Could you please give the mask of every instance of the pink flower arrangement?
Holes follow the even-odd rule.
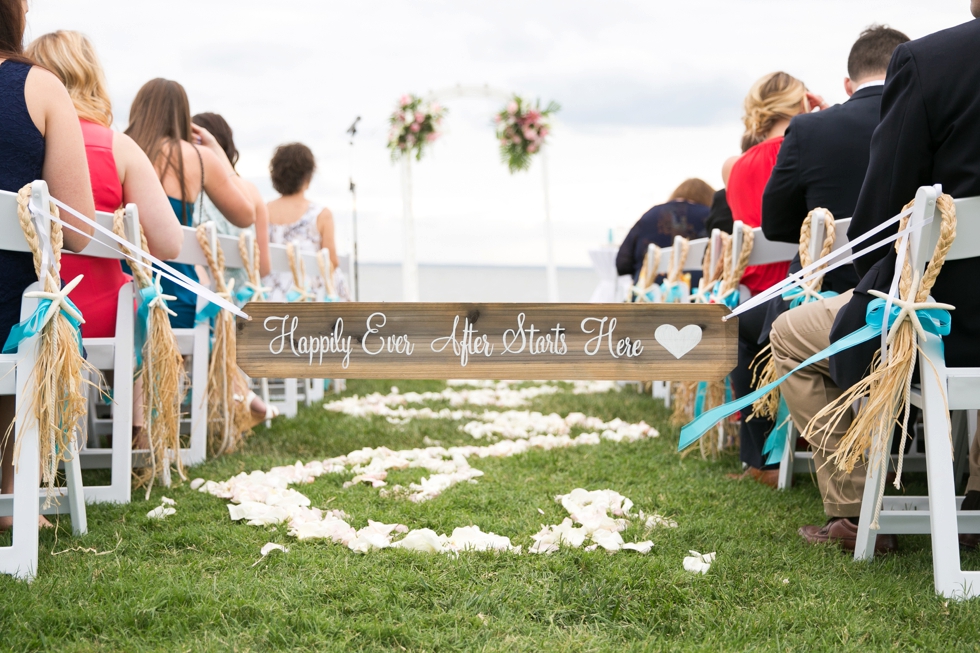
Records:
[[[532,155],[540,151],[550,131],[550,115],[560,109],[557,103],[551,102],[542,110],[539,100],[533,104],[516,95],[494,118],[502,158],[507,164],[511,173],[529,168]]]
[[[413,95],[403,95],[399,100],[397,109],[393,112],[389,120],[390,126],[388,144],[393,159],[414,153],[416,160],[421,160],[425,145],[434,141],[440,136],[439,128],[446,110],[437,103],[426,104],[423,99]]]

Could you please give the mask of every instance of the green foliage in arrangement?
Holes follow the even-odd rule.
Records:
[[[799,525],[824,521],[818,490],[803,476],[791,491],[776,492],[755,483],[731,481],[724,475],[740,468],[735,452],[713,462],[675,454],[677,436],[660,401],[626,390],[602,395],[557,394],[533,400],[530,409],[565,414],[576,410],[605,419],[644,420],[662,430],[660,439],[534,452],[511,458],[472,461],[487,474],[475,484],[462,484],[423,504],[381,498],[377,490],[361,485],[343,490],[344,476],[327,475],[300,489],[320,508],[344,508],[356,529],[367,525],[367,518],[448,532],[456,526],[476,524],[526,547],[541,524],[560,522],[565,513],[552,497],[578,487],[616,490],[633,500],[637,508],[674,518],[680,527],[651,531],[655,546],[650,553],[566,550],[547,556],[471,553],[455,557],[394,550],[358,555],[335,543],[292,540],[284,527],[252,527],[229,521],[226,501],[178,486],[125,506],[89,505],[89,535],[73,538],[67,519],[41,534],[39,576],[31,585],[0,576],[0,647],[5,650],[102,651],[555,651],[746,650],[942,651],[975,650],[980,637],[980,601],[954,603],[934,596],[928,536],[903,537],[899,554],[858,565],[834,548],[804,545],[795,532]],[[448,445],[474,442],[453,421],[415,420],[400,426],[380,418],[356,418],[312,408],[267,430],[261,427],[241,451],[190,470],[190,477],[222,480],[241,472],[338,455],[363,447],[419,448],[426,437]],[[695,576],[681,569],[689,549],[718,552],[708,575]],[[163,494],[176,500],[177,513],[161,522],[146,519]],[[349,382],[350,393],[387,392],[392,382]],[[422,470],[392,471],[389,482],[406,484],[427,474]],[[442,389],[442,382],[397,382],[403,392]],[[259,558],[265,542],[284,543],[291,552]],[[966,568],[980,568],[980,553],[964,555]]]
[[[532,158],[544,145],[551,129],[550,120],[551,116],[560,109],[560,105],[552,101],[542,110],[539,100],[532,103],[515,94],[512,99],[494,118],[502,161],[506,163],[511,173],[528,169]]]

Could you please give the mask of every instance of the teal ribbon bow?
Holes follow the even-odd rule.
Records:
[[[662,286],[662,291],[663,301],[666,303],[679,303],[683,298],[683,291],[679,282],[673,283],[665,281]]]
[[[134,343],[136,367],[140,367],[142,363],[142,353],[148,337],[150,326],[149,322],[151,308],[156,305],[161,305],[168,314],[177,315],[167,306],[167,300],[176,300],[175,296],[163,294],[160,281],[161,277],[158,273],[155,283],[139,290],[138,297],[138,304],[134,334]]]
[[[778,379],[739,399],[707,411],[681,428],[678,450],[682,450],[693,444],[718,421],[750,405],[781,384],[792,374],[806,367],[879,336],[885,327],[890,330],[903,311],[901,306],[893,304],[887,317],[887,327],[885,316],[885,299],[878,298],[871,301],[866,312],[866,325],[805,360],[792,370]],[[949,311],[941,308],[922,308],[914,311],[919,322],[926,333],[941,337],[949,334],[951,319]]]
[[[38,334],[45,324],[45,317],[52,303],[52,299],[40,298],[35,310],[30,317],[12,327],[2,350],[2,354],[15,353],[22,342]],[[58,311],[66,318],[74,330],[79,350],[83,352],[82,338],[80,329],[81,321],[62,308]],[[76,305],[67,296],[62,299],[76,314],[82,315]]]
[[[737,308],[740,302],[740,293],[738,289],[734,289],[723,297],[719,298],[716,292],[712,302],[724,304],[726,306],[731,309]]]
[[[209,303],[196,313],[195,320],[195,326],[205,322],[209,322],[217,317],[221,309],[219,305],[209,302]]]

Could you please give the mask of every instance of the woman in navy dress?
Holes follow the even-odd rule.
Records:
[[[35,66],[22,55],[22,41],[26,22],[27,4],[24,0],[0,0],[0,190],[17,193],[24,185],[38,179],[46,180],[50,194],[94,220],[95,213],[82,134],[72,102],[64,86],[53,74]],[[30,253],[0,250],[0,268],[3,278],[0,288],[0,343],[5,343],[11,328],[20,321],[21,297],[26,288],[37,279]],[[83,232],[64,231],[64,249],[77,252],[84,248],[93,230],[65,212],[60,218]],[[12,438],[5,438],[0,493],[9,494],[13,491]],[[15,404],[13,396],[0,396],[0,433],[4,433],[14,418]],[[12,518],[0,516],[0,529],[9,529]]]

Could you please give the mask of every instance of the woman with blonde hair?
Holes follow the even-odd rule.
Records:
[[[786,131],[793,117],[817,108],[824,109],[828,106],[821,97],[809,92],[803,82],[784,72],[775,72],[762,77],[752,87],[744,102],[744,132],[741,142],[743,153],[731,168],[726,193],[733,219],[753,228],[761,226],[763,193],[774,167]],[[773,426],[772,421],[754,417],[749,421],[743,419],[740,430],[740,456],[745,471],[738,478],[750,477],[766,485],[777,487],[778,465],[764,465],[762,451],[766,438]],[[763,346],[759,342],[767,307],[762,306],[744,313],[739,318],[739,341],[738,364],[730,376],[734,393],[738,398],[751,392],[751,363]],[[753,295],[786,278],[790,261],[783,262],[747,267],[740,283]]]
[[[52,72],[65,84],[81,125],[96,210],[111,212],[128,203],[135,203],[139,208],[140,222],[144,229],[150,253],[162,259],[174,258],[179,254],[181,242],[180,227],[150,161],[137,144],[125,134],[112,130],[112,109],[102,68],[90,41],[80,32],[58,31],[36,38],[26,50],[29,57]],[[62,276],[69,280],[81,274],[83,279],[72,294],[73,301],[78,305],[86,320],[82,327],[83,337],[115,337],[118,290],[130,279],[117,260],[66,254],[62,260]]]

